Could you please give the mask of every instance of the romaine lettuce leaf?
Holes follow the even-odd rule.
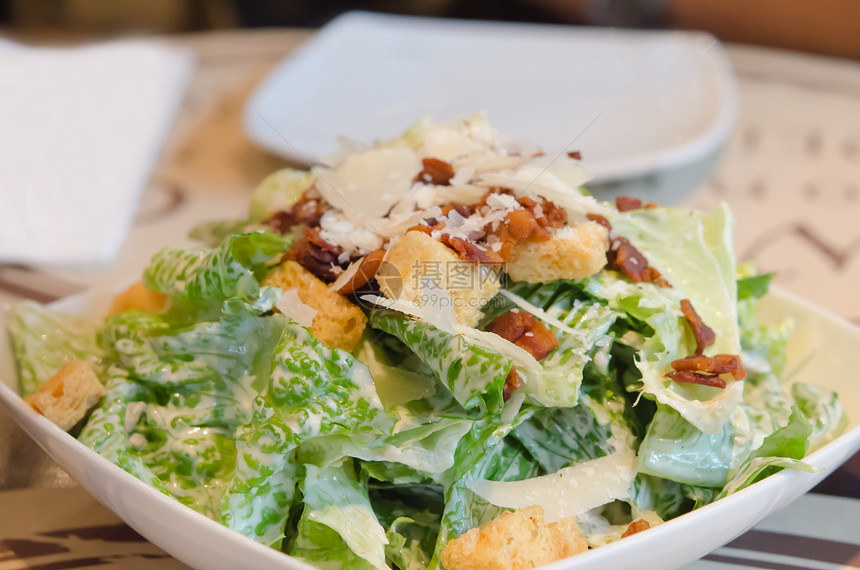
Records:
[[[608,425],[601,425],[590,408],[583,403],[572,408],[547,408],[539,410],[528,420],[521,424],[512,432],[512,436],[518,440],[546,473],[551,473],[575,463],[607,455],[612,449],[608,442],[611,436],[611,431]]]
[[[742,467],[730,480],[723,489],[713,500],[718,500],[735,493],[783,469],[790,469],[812,473],[820,471],[819,467],[813,466],[801,460],[777,456],[767,456],[765,457],[755,457],[745,463]]]
[[[314,182],[315,178],[311,172],[297,170],[289,168],[284,168],[269,175],[257,186],[252,195],[249,213],[249,222],[258,223],[278,211],[289,209]]]
[[[378,570],[385,570],[389,568],[385,560],[385,547],[388,542],[385,530],[380,524],[370,503],[367,487],[356,480],[348,461],[342,465],[321,469],[312,465],[305,465],[305,476],[302,486],[305,509],[299,524],[299,532],[290,554],[311,562],[322,568],[374,568]]]
[[[12,306],[7,315],[7,325],[17,367],[21,396],[26,397],[32,394],[47,380],[72,359],[84,360],[92,365],[97,374],[103,374],[105,365],[105,354],[97,343],[97,325],[89,319],[76,315],[52,310],[33,301],[22,301]]]
[[[848,418],[836,392],[822,387],[800,382],[791,385],[791,394],[797,406],[811,424],[812,431],[808,439],[809,443],[808,452],[812,452],[833,440],[845,430],[848,424]]]
[[[596,302],[585,294],[571,281],[562,280],[553,283],[536,285],[517,283],[511,287],[510,292],[543,311],[550,317],[564,325],[567,331],[547,322],[543,323],[548,327],[559,342],[559,347],[551,352],[540,364],[542,369],[537,373],[526,374],[526,383],[521,389],[533,401],[547,407],[571,407],[577,404],[584,368],[598,352],[607,352],[612,340],[607,333],[619,314],[603,303]],[[503,304],[491,302],[491,306]]]
[[[522,447],[513,442],[506,440],[491,447],[474,463],[463,477],[448,488],[445,494],[445,506],[430,568],[437,568],[439,564],[439,556],[447,543],[469,530],[493,519],[506,510],[490,503],[473,492],[469,487],[470,481],[476,479],[498,481],[519,481],[535,476],[539,471],[539,466]]]
[[[733,457],[733,429],[731,423],[726,423],[720,431],[715,434],[704,433],[691,424],[673,409],[661,405],[648,428],[645,438],[639,450],[638,472],[690,485],[721,487],[727,480]]]
[[[444,507],[442,487],[435,485],[407,485],[390,487],[386,486],[371,487],[370,497],[373,508],[386,532],[389,543],[385,548],[386,557],[390,564],[402,570],[424,570],[429,566],[439,531],[442,511]]]
[[[289,475],[295,449],[306,440],[326,435],[376,434],[380,437],[391,434],[397,417],[385,411],[376,393],[368,369],[347,352],[325,347],[303,327],[291,323],[285,325],[283,333],[274,351],[274,361],[264,386],[253,400],[250,421],[236,429],[237,454],[236,471],[222,503],[221,521],[229,527],[266,544],[277,543],[286,522],[287,508],[292,499],[295,481]]]
[[[505,380],[512,365],[510,358],[470,344],[460,336],[442,331],[430,324],[390,311],[375,311],[370,314],[369,321],[370,326],[397,337],[413,351],[438,377],[442,383],[462,406],[467,409],[479,407],[488,413],[494,413],[501,410],[503,402],[502,394]]]
[[[255,232],[232,236],[214,249],[198,248],[165,248],[155,255],[144,272],[143,283],[148,289],[162,293],[176,301],[218,308],[224,300],[235,296],[251,304],[259,300],[261,293],[259,282],[268,267],[267,263],[286,249],[289,244],[283,237],[267,232]]]
[[[696,385],[673,382],[665,377],[671,361],[694,353],[695,343],[679,309],[681,299],[689,299],[706,324],[718,332],[715,343],[708,353],[740,354],[740,347],[736,308],[737,290],[735,278],[735,263],[730,241],[731,215],[724,206],[709,214],[679,209],[661,208],[638,210],[616,214],[611,220],[615,231],[628,239],[672,284],[671,288],[645,283],[634,284],[609,272],[602,272],[584,282],[585,290],[595,297],[606,300],[611,308],[624,313],[632,320],[646,324],[650,329],[641,347],[637,366],[641,372],[642,391],[662,404],[674,408],[689,422],[705,433],[715,434],[720,431],[741,398],[743,382],[731,382],[725,390]]]

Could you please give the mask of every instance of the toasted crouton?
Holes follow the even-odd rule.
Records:
[[[28,404],[61,428],[67,431],[84,418],[87,412],[105,393],[104,387],[88,363],[78,360],[72,360],[49,379],[33,394],[26,399]]]
[[[468,326],[475,326],[482,316],[481,308],[499,291],[499,269],[462,260],[448,247],[424,233],[419,231],[409,231],[389,249],[376,277],[386,298],[411,301],[423,307],[428,297],[433,295],[433,289],[440,289],[451,295],[456,321]]]
[[[513,280],[534,283],[548,282],[560,279],[580,279],[588,277],[602,269],[606,263],[606,253],[608,246],[608,233],[604,227],[594,222],[588,222],[564,228],[547,241],[525,241],[514,247],[509,261],[506,266],[507,273]]]
[[[108,312],[108,316],[114,315],[127,310],[135,309],[150,313],[156,313],[162,311],[167,305],[168,301],[168,297],[164,294],[146,289],[142,282],[138,281],[121,294],[115,296]]]
[[[505,512],[489,522],[470,530],[447,544],[440,554],[444,570],[525,570],[548,564],[586,551],[588,547],[573,516],[554,523],[544,522],[543,507],[532,506],[512,512]]]
[[[311,333],[326,346],[351,351],[359,340],[367,323],[366,317],[362,311],[339,294],[331,289],[323,282],[295,261],[287,260],[272,270],[263,280],[262,285],[276,286],[285,291],[295,289],[301,302],[316,310],[310,328]]]

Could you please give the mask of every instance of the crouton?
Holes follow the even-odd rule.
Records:
[[[512,512],[505,512],[489,522],[470,530],[447,544],[440,554],[444,570],[525,570],[548,564],[586,551],[588,547],[573,516],[554,523],[544,522],[543,507],[532,506]]]
[[[38,412],[66,431],[69,430],[85,417],[86,413],[104,395],[106,390],[88,363],[78,360],[72,360],[49,379],[33,394],[26,399],[27,403]]]
[[[506,271],[513,280],[534,283],[541,283],[564,279],[582,279],[592,275],[604,267],[607,261],[608,233],[604,227],[594,222],[587,222],[565,228],[555,233],[551,239],[544,241],[528,240],[515,246],[506,267]]]
[[[263,285],[275,286],[285,290],[295,289],[301,302],[307,305],[316,311],[309,329],[313,335],[325,345],[331,348],[338,348],[351,351],[361,337],[367,323],[367,319],[363,312],[295,261],[287,260],[269,272],[263,281]]]
[[[440,242],[420,231],[409,231],[389,249],[377,275],[381,290],[387,298],[411,301],[422,307],[433,294],[433,289],[440,289],[451,295],[456,321],[467,326],[475,326],[482,316],[481,308],[498,293],[500,281],[499,268],[479,265],[470,261],[461,260],[456,253]]]
[[[157,313],[163,311],[166,307],[169,299],[166,295],[145,288],[142,282],[138,281],[124,292],[115,296],[107,316],[115,315],[124,311],[134,309],[150,313]]]

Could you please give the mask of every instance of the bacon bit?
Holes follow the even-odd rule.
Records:
[[[602,215],[590,213],[586,216],[588,220],[593,221],[599,224],[609,231],[612,232],[612,227],[609,221]]]
[[[526,209],[518,209],[510,212],[504,217],[504,223],[508,228],[513,238],[519,242],[524,240],[535,234],[539,241],[546,241],[551,237],[548,231],[539,224],[531,211]]]
[[[545,156],[545,153],[542,151],[540,151],[535,153],[531,156],[534,158]]]
[[[545,325],[539,321],[534,321],[534,325],[527,330],[525,334],[516,341],[515,344],[526,350],[539,361],[547,357],[549,353],[559,346],[559,342]]]
[[[517,209],[507,214],[501,223],[489,224],[483,229],[487,234],[494,235],[501,243],[500,254],[503,261],[508,261],[515,246],[521,242],[530,238],[540,241],[545,241],[551,238],[551,234],[544,227],[540,225],[532,212],[527,209]]]
[[[574,159],[579,160],[583,159],[580,151],[572,151],[567,153],[567,156]]]
[[[696,340],[697,345],[695,355],[701,356],[706,348],[714,344],[715,340],[715,332],[703,322],[701,318],[695,310],[691,302],[687,299],[683,299],[680,304],[683,313],[691,328]]]
[[[449,215],[452,210],[457,211],[462,217],[467,218],[473,213],[469,206],[464,205],[460,204],[449,204],[441,207],[442,213],[445,216]]]
[[[338,257],[344,252],[341,248],[327,242],[321,238],[319,228],[305,228],[304,236],[294,244],[287,252],[286,257],[295,261],[322,280],[328,282],[334,281],[337,276],[333,269],[337,267],[343,268],[342,264],[338,262]]]
[[[518,390],[523,384],[522,379],[514,367],[512,367],[506,378],[503,389],[503,400],[508,401],[514,391]]]
[[[263,221],[262,225],[282,235],[288,232],[296,225],[317,226],[321,217],[329,207],[322,199],[318,192],[313,188],[306,191],[298,201],[288,210],[276,212]]]
[[[746,373],[743,368],[739,355],[719,354],[712,357],[700,355],[694,355],[673,361],[670,365],[677,371],[696,371],[719,375],[726,374],[731,374],[735,380],[741,380],[746,377]]]
[[[508,261],[511,256],[513,248],[519,243],[514,237],[506,225],[500,222],[494,230],[488,225],[485,229],[489,235],[493,235],[498,239],[501,244],[499,251],[503,261]]]
[[[443,234],[441,241],[456,251],[459,255],[461,259],[487,265],[496,264],[500,264],[504,262],[501,254],[487,247],[468,240],[457,237],[450,237]]]
[[[374,278],[380,267],[386,252],[386,249],[379,249],[365,256],[362,261],[356,272],[349,281],[340,288],[338,292],[344,295],[350,294],[367,284],[370,280]]]
[[[646,259],[626,238],[618,236],[611,240],[610,247],[607,253],[608,267],[621,272],[635,282],[651,282],[653,275]]]
[[[624,212],[632,210],[641,209],[642,207],[642,202],[640,199],[624,196],[617,196],[616,199],[616,204],[617,208],[620,212]]]
[[[621,536],[621,538],[624,538],[651,528],[651,526],[649,522],[643,519],[639,519],[631,523],[626,530]]]
[[[595,214],[587,214],[587,219],[598,223],[610,232],[610,242],[607,254],[607,268],[622,273],[634,282],[652,282],[661,287],[671,288],[671,284],[663,278],[658,270],[649,266],[647,260],[626,238],[619,236],[612,236],[612,227],[610,223],[605,217]]]
[[[437,185],[446,186],[450,184],[450,181],[455,175],[453,168],[450,164],[442,160],[434,158],[426,158],[422,160],[423,170],[416,176],[416,181]]]
[[[656,203],[652,202],[649,202],[644,205],[644,209],[654,209],[658,208],[658,205]]]
[[[518,201],[521,205],[530,210],[535,217],[537,221],[542,227],[561,228],[567,223],[568,219],[567,211],[550,201],[542,198],[538,201],[529,197],[521,197]]]
[[[513,310],[496,318],[486,327],[486,331],[496,334],[529,352],[537,360],[542,360],[553,350],[559,346],[559,342],[544,324],[537,320],[529,313],[517,310]]]
[[[694,371],[681,370],[683,371],[676,371],[666,374],[667,377],[676,382],[685,383],[689,383],[703,385],[725,389],[728,384],[720,376],[712,374],[692,372]]]

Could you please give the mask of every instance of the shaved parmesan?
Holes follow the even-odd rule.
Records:
[[[625,499],[631,497],[631,487],[636,474],[636,454],[628,447],[620,451],[593,460],[582,462],[550,474],[520,481],[506,482],[473,479],[466,482],[467,487],[489,503],[506,508],[518,509],[536,505],[543,506],[546,522],[553,522],[572,516],[577,516],[614,500]]]
[[[348,283],[357,272],[364,258],[362,258],[351,263],[337,278],[329,287],[332,290],[338,292]]]
[[[421,162],[415,152],[405,147],[373,149],[360,154],[349,155],[335,168],[317,167],[312,170],[318,179],[317,188],[329,204],[338,209],[357,227],[373,228],[373,221],[385,216],[392,206],[407,195],[415,178],[422,168]]]
[[[577,161],[564,157],[560,157],[554,161],[546,157],[540,157],[511,172],[503,173],[486,173],[481,175],[480,180],[489,186],[500,186],[512,189],[517,197],[530,196],[541,196],[566,209],[569,213],[583,215],[589,213],[595,213],[606,216],[612,214],[614,210],[596,201],[593,197],[583,194],[577,189],[591,178]]]
[[[297,323],[303,326],[310,327],[318,311],[300,300],[297,289],[293,288],[282,291],[281,297],[276,306],[280,312]]]

